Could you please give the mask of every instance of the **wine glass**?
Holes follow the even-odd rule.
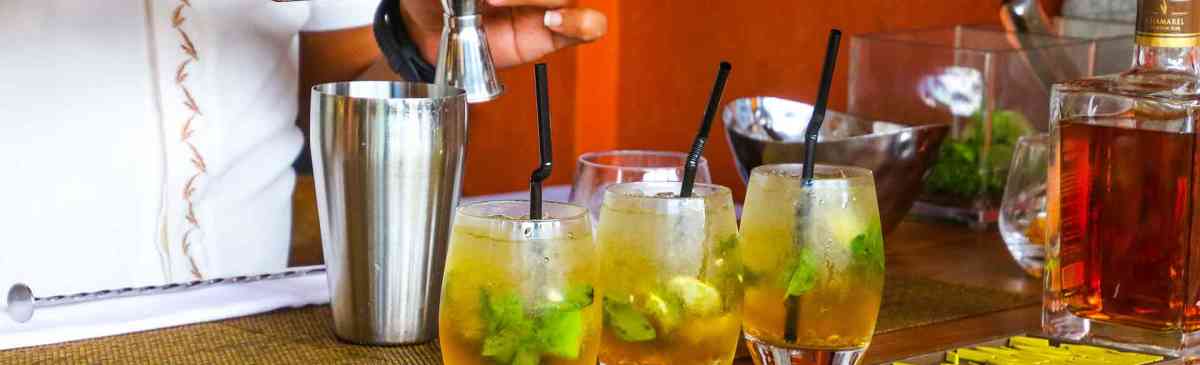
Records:
[[[1020,267],[1032,276],[1041,277],[1044,266],[1045,255],[1047,212],[1046,208],[1047,194],[1047,172],[1050,155],[1049,137],[1045,133],[1021,137],[1017,142],[1011,163],[1006,187],[1000,208],[999,229],[1009,252]]]
[[[573,185],[570,194],[569,202],[587,207],[591,211],[594,221],[598,219],[605,189],[612,185],[628,182],[676,182],[682,180],[687,154],[680,152],[633,150],[616,150],[610,151],[587,153],[580,156]],[[695,183],[711,183],[708,160],[701,158],[698,165]]]

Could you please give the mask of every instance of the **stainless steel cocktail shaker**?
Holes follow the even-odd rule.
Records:
[[[483,8],[483,0],[441,0],[444,10],[444,26],[437,63],[436,83],[440,85],[448,85],[466,90],[468,102],[475,103],[493,100],[501,95],[504,89],[497,77],[485,30],[482,12]]]
[[[336,336],[344,340],[360,344],[389,345],[426,342],[435,338],[440,293],[450,222],[459,195],[467,132],[467,102],[463,90],[440,85],[363,81],[317,85],[312,92],[311,143],[325,262],[327,266]]]

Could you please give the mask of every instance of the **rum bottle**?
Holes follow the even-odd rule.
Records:
[[[1054,336],[1195,359],[1200,355],[1200,223],[1200,203],[1200,154],[1195,126],[1200,93],[1200,0],[1139,0],[1136,40],[1138,47],[1132,69],[1119,74],[1072,81],[1055,85],[1051,99],[1051,135],[1055,150],[1050,165],[1048,213],[1050,220],[1042,330]]]

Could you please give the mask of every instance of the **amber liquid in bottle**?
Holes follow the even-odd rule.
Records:
[[[1077,316],[1147,328],[1192,330],[1200,327],[1196,285],[1200,280],[1200,268],[1190,261],[1200,257],[1192,238],[1192,222],[1197,216],[1192,204],[1198,186],[1195,180],[1196,134],[1136,128],[1136,124],[1151,124],[1155,121],[1139,121],[1137,116],[1119,118],[1060,121],[1062,202],[1061,251],[1064,288],[1068,290],[1068,307]]]

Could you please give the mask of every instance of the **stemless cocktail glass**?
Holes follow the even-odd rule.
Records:
[[[458,209],[451,233],[440,312],[440,343],[446,364],[465,365],[513,364],[518,365],[595,365],[601,326],[601,303],[597,302],[595,251],[589,214],[585,208],[575,205],[547,202],[543,204],[543,219],[529,220],[530,203],[526,201],[494,201],[471,204]]]
[[[598,285],[603,290],[604,327],[599,361],[606,365],[693,364],[730,364],[733,360],[741,326],[741,307],[743,296],[741,284],[741,261],[734,208],[730,190],[717,185],[697,184],[691,197],[679,197],[681,182],[638,182],[612,185],[605,193],[598,231],[600,265],[605,271]]]
[[[815,165],[815,179],[809,187],[801,186],[802,165],[798,164],[762,165],[752,171],[741,223],[746,285],[744,328],[748,345],[757,364],[857,364],[872,338],[881,302],[884,279],[884,254],[878,207],[872,173],[862,168]]]
[[[1017,142],[1011,163],[1003,199],[1000,206],[999,229],[1001,236],[1013,258],[1024,271],[1036,277],[1041,277],[1044,270],[1045,260],[1045,246],[1047,242],[1047,222],[1053,221],[1046,210],[1048,169],[1051,153],[1050,137],[1046,134],[1036,134],[1021,137]]]

